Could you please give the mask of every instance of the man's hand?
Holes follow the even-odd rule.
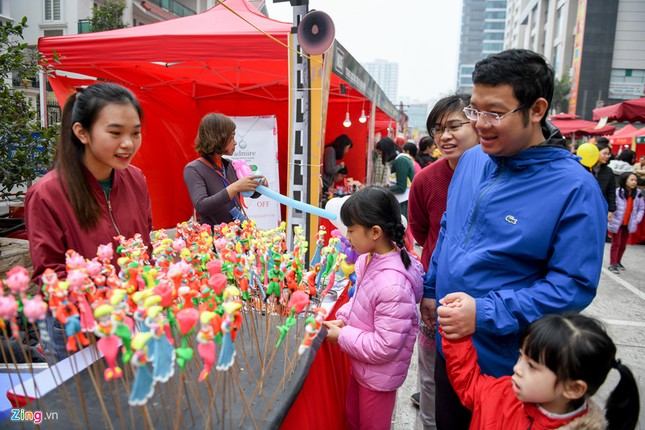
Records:
[[[332,343],[333,344],[337,344],[339,335],[340,335],[341,329],[339,326],[327,321],[323,321],[323,325],[327,328],[327,333],[326,340]]]
[[[420,304],[420,311],[422,320],[426,325],[434,330],[436,323],[436,300],[429,298],[423,298]]]
[[[476,303],[474,298],[465,293],[459,292],[449,294],[439,301],[441,305],[437,310],[438,320],[445,337],[451,340],[456,340],[475,332],[476,318]]]

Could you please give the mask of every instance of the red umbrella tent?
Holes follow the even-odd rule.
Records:
[[[600,108],[593,110],[593,119],[597,121],[605,117],[610,121],[627,122],[645,122],[645,97],[626,101],[620,103]]]
[[[550,118],[551,123],[559,129],[563,136],[571,138],[572,137],[589,136],[591,135],[598,136],[610,134],[614,132],[615,128],[614,126],[604,126],[600,128],[596,128],[598,123],[582,120],[577,115],[565,114],[559,114],[551,117]]]
[[[278,154],[281,191],[285,193],[286,188],[289,106],[288,36],[293,24],[269,19],[244,0],[226,0],[226,7],[218,5],[201,14],[148,25],[97,33],[43,38],[39,39],[39,49],[46,57],[51,68],[57,72],[49,80],[61,105],[77,85],[92,83],[95,78],[120,83],[133,91],[141,103],[145,113],[142,147],[133,161],[146,175],[153,205],[154,228],[170,227],[189,218],[192,208],[183,180],[183,166],[196,157],[193,144],[200,118],[208,112],[221,112],[231,116],[276,115],[278,127]],[[332,74],[328,115],[328,122],[340,124],[347,108],[348,95],[340,95],[338,88],[344,80]],[[350,92],[352,118],[358,118],[364,96],[355,90]],[[361,124],[365,129],[356,131],[354,150],[365,150],[366,126]],[[365,171],[364,157],[356,157],[358,180]],[[328,130],[328,141],[346,130]],[[273,37],[276,41],[259,31],[254,26]],[[73,74],[87,75],[84,80]]]

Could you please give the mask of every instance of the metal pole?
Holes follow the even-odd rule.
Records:
[[[39,89],[40,111],[40,117],[41,127],[46,128],[48,125],[47,97],[46,92],[46,75],[42,70],[38,72],[39,80]]]
[[[290,160],[290,171],[288,192],[290,197],[295,200],[310,203],[310,193],[308,183],[310,176],[310,92],[309,60],[291,50],[290,55],[290,87],[291,113]],[[294,226],[302,227],[307,237],[309,236],[310,222],[311,215],[292,207],[287,207],[287,242],[290,246],[293,242]],[[297,28],[302,19],[308,12],[308,3],[294,5],[292,1],[293,9],[293,26],[291,35],[292,45],[297,51],[301,50],[297,36]]]

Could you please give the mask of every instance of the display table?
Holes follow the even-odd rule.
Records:
[[[345,399],[349,381],[350,365],[348,358],[337,345],[323,341],[318,351],[299,394],[281,426],[281,430],[305,430],[328,429],[340,430],[349,429],[345,414]],[[329,320],[336,319],[335,314],[338,308],[348,301],[347,290],[343,290],[327,318]]]
[[[275,329],[267,332],[269,348],[265,349],[263,336],[257,336],[261,344],[251,340],[240,331],[236,345],[236,364],[226,372],[217,372],[214,367],[206,383],[196,382],[203,361],[196,356],[188,363],[183,373],[175,363],[175,374],[167,383],[156,383],[154,394],[145,406],[128,407],[128,396],[135,376],[130,364],[121,365],[125,373],[121,379],[108,382],[103,381],[104,361],[95,347],[88,347],[31,379],[24,378],[8,395],[16,407],[56,415],[56,420],[42,421],[41,428],[178,428],[210,428],[317,429],[321,428],[338,429],[348,428],[345,418],[345,398],[349,375],[349,361],[337,346],[324,341],[326,330],[322,329],[309,350],[299,358],[296,353],[304,328],[300,321],[280,347],[274,350],[277,333]],[[348,300],[347,292],[343,291],[335,302],[326,306],[329,310],[327,319],[335,319],[335,311]],[[261,361],[271,360],[270,354],[274,362],[262,379],[262,391],[258,389],[261,371]],[[248,319],[242,327],[248,331],[254,323],[260,329],[260,316]],[[259,348],[262,359],[255,359]]]

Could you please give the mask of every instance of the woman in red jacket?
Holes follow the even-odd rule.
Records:
[[[45,269],[52,269],[61,280],[66,278],[65,253],[71,248],[87,259],[95,258],[98,245],[112,243],[115,250],[118,244],[114,238],[118,236],[129,238],[140,232],[146,247],[150,247],[149,233],[152,229],[151,204],[144,175],[139,169],[129,164],[141,145],[142,109],[134,95],[122,86],[106,83],[99,83],[81,89],[69,98],[64,106],[61,131],[57,145],[53,169],[29,189],[25,202],[25,217],[33,269],[32,280],[39,284]],[[67,355],[63,334],[59,323],[49,316],[47,321],[49,336],[53,341],[46,346],[58,361]]]
[[[497,378],[481,374],[471,336],[451,340],[449,335],[442,336],[442,344],[447,364],[449,378],[462,403],[473,413],[470,429],[529,429],[533,430],[552,429],[585,430],[616,429],[633,430],[637,424],[640,405],[637,384],[631,371],[616,358],[616,346],[597,320],[578,314],[563,315],[547,315],[533,322],[528,328],[521,342],[520,356],[513,370],[514,375]],[[604,417],[601,410],[591,399],[606,378],[612,367],[620,372],[620,381],[607,400]],[[442,323],[442,308],[459,307],[463,292],[446,295],[438,309],[439,323]]]

